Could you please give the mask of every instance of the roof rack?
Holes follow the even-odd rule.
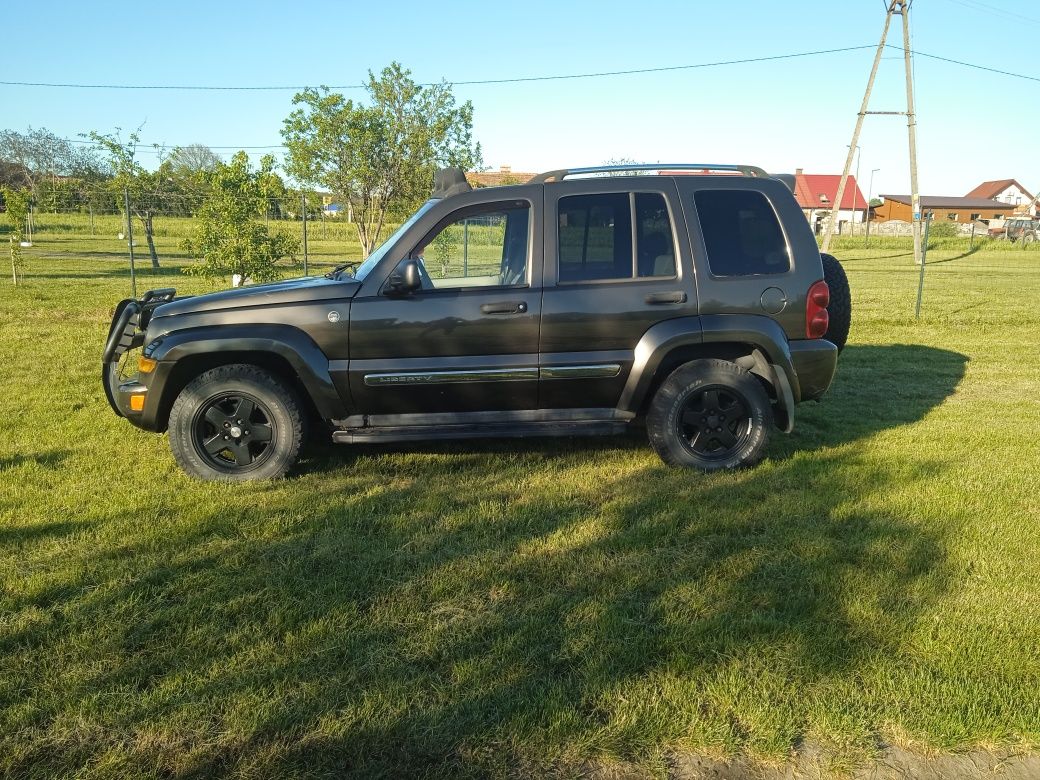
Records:
[[[769,174],[759,167],[740,164],[726,164],[680,163],[666,164],[658,163],[652,164],[644,163],[640,164],[595,166],[554,170],[535,175],[528,183],[560,182],[569,177],[601,173],[640,171],[696,171],[711,172],[715,171],[735,173],[750,177],[770,178]]]

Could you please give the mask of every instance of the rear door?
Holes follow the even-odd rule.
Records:
[[[691,270],[688,237],[675,227],[683,222],[674,183],[670,178],[646,176],[560,182],[545,186],[546,229],[544,236],[545,265],[541,331],[539,341],[541,376],[539,399],[541,408],[614,408],[617,403],[634,360],[634,349],[645,332],[658,321],[697,313],[697,295]]]

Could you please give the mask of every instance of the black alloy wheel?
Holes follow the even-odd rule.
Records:
[[[709,385],[691,393],[685,398],[681,412],[676,418],[679,438],[695,456],[710,460],[723,460],[731,456],[745,444],[751,433],[753,421],[748,401],[735,388],[719,385]]]
[[[236,482],[279,478],[285,475],[297,460],[304,437],[303,417],[297,395],[283,379],[260,367],[246,364],[230,364],[208,370],[188,383],[174,401],[169,418],[169,441],[172,452],[179,465],[191,476],[205,480]]]
[[[658,388],[648,408],[646,420],[648,437],[652,446],[666,464],[714,471],[747,467],[756,464],[762,457],[768,442],[770,426],[774,423],[772,405],[761,380],[733,362],[714,358],[695,360],[677,367]]]
[[[192,441],[199,455],[217,470],[244,471],[259,467],[270,454],[275,436],[275,424],[269,410],[257,399],[239,393],[229,393],[216,396],[199,409],[193,426]]]

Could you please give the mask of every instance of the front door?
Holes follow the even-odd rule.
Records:
[[[539,203],[525,198],[466,206],[445,217],[413,246],[408,254],[419,261],[423,289],[401,297],[388,296],[381,290],[370,296],[356,299],[351,307],[349,385],[356,413],[386,415],[531,409],[537,405],[538,369],[538,334],[541,305],[540,279],[533,278],[532,270],[541,258],[534,255]]]

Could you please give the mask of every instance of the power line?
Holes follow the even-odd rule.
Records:
[[[976,64],[919,51],[912,51],[912,54],[944,62],[992,73],[1036,82],[1040,82],[1040,77],[1028,75]]]
[[[274,149],[286,148],[284,144],[262,145],[217,145],[199,144],[213,150],[251,150]],[[176,145],[169,145],[161,143],[139,143],[133,144],[135,149],[144,151],[153,150],[158,151],[167,148],[177,148]],[[95,141],[83,139],[72,139],[62,138],[61,140],[71,143],[95,146],[102,146]],[[161,148],[158,150],[153,149],[157,146]]]
[[[854,51],[871,48],[873,45],[867,45],[773,55],[767,56],[682,65],[583,73],[455,81],[448,83],[454,86],[472,86],[545,81],[595,78],[686,70],[782,60]],[[0,81],[0,86],[93,89],[209,91],[299,91],[309,87],[288,85],[272,86],[250,86],[160,85],[98,84],[13,81]],[[364,84],[329,86],[333,90],[352,90],[367,88]],[[438,86],[440,81],[418,84],[424,87]]]
[[[980,0],[950,0],[950,1],[969,9],[981,12],[987,14],[995,13],[1011,20],[1028,22],[1036,24],[1040,24],[1040,19],[1038,19],[985,3]]]
[[[599,72],[448,82],[454,86],[471,85],[487,85],[595,78],[688,70],[743,64],[749,64],[869,49],[874,45],[859,46],[694,64]],[[203,86],[181,85],[130,85],[0,81],[0,86],[101,89],[212,91],[276,91],[303,90],[306,86]],[[1033,81],[1040,81],[1039,77],[981,65],[913,49],[912,54],[936,60],[1006,76]],[[280,143],[275,145],[233,146],[210,145],[210,149],[272,149],[285,148]],[[333,90],[361,89],[366,85],[336,85],[327,88]],[[74,143],[94,143],[89,141],[66,139]],[[890,44],[885,47],[902,51],[901,47]],[[436,82],[428,82],[418,86],[437,86]],[[137,144],[138,148],[150,147],[154,144]],[[1028,21],[1040,21],[1025,17],[1020,17]],[[966,0],[950,0],[964,4]]]
[[[576,74],[492,80],[456,82],[456,84],[493,84],[600,77],[659,72],[712,67],[734,64],[743,64],[858,50],[875,47],[871,45],[763,57],[687,65],[582,74]],[[163,87],[104,85],[71,85],[0,81],[0,85],[58,87],[64,86],[90,88],[139,89],[198,89],[207,90],[230,89],[261,89],[278,90],[298,89],[294,87]],[[1040,77],[977,64],[914,49],[911,54],[955,65],[1034,82],[1040,82]],[[250,145],[216,145],[202,144],[213,150],[278,150],[286,148],[286,144]],[[175,148],[176,145],[149,143],[136,143],[134,148],[146,154],[159,154],[159,148]],[[61,139],[71,143],[98,146],[96,142],[84,139]],[[902,46],[886,43],[886,47],[902,52]],[[355,88],[338,86],[329,89]]]
[[[964,67],[1040,83],[1040,77],[1028,75],[959,60],[917,50],[912,50],[911,54]],[[285,144],[257,145],[214,145],[202,144],[213,150],[275,150],[287,148]],[[137,143],[135,148],[145,153],[158,153],[155,147],[166,147],[166,144],[144,143]],[[84,144],[97,146],[96,142],[82,139],[61,139],[71,143]],[[632,71],[620,71],[617,73],[633,73],[654,72],[658,69]],[[885,47],[902,52],[902,46],[887,43]],[[583,76],[561,76],[548,78],[580,78]],[[751,62],[757,60],[736,60],[735,62]],[[678,67],[708,67],[704,66],[675,66]],[[901,55],[897,58],[882,58],[885,59],[902,59]],[[783,55],[787,56],[803,56],[801,55]]]

